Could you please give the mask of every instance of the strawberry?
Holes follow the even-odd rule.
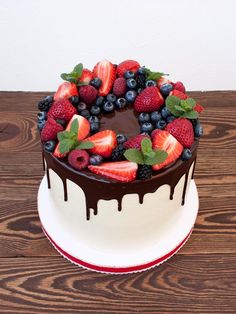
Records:
[[[146,88],[137,96],[135,100],[134,107],[137,112],[150,112],[158,110],[163,104],[164,102],[164,100],[162,96],[157,87],[152,86]]]
[[[77,88],[75,84],[70,82],[64,82],[59,86],[57,91],[54,96],[54,99],[55,101],[63,99],[67,99],[71,97],[72,96],[78,96],[78,92]]]
[[[85,68],[86,69],[83,69],[81,77],[79,78],[79,82],[89,83],[94,77],[92,72],[89,70]]]
[[[59,124],[53,119],[49,117],[43,129],[42,130],[41,135],[41,139],[43,142],[51,140],[55,140],[57,138],[57,134],[58,132],[63,131],[63,127]]]
[[[161,77],[157,82],[158,89],[159,88],[163,85],[169,83],[167,84],[172,84],[173,86],[173,83],[165,77]]]
[[[98,62],[95,66],[93,70],[94,77],[97,77],[101,79],[102,80],[102,84],[100,88],[99,89],[99,95],[102,96],[106,96],[110,91],[112,87],[113,83],[115,79],[115,71],[116,73],[115,67],[112,63],[107,60],[103,60],[103,61]]]
[[[102,156],[103,157],[108,158],[111,156],[113,149],[117,146],[116,135],[114,131],[110,130],[106,130],[99,132],[87,138],[85,141],[89,141],[93,143],[94,145],[94,147],[89,151],[93,154],[98,154]]]
[[[63,153],[65,154],[60,153],[59,148],[59,143],[58,143],[55,148],[54,152],[53,153],[54,156],[58,158],[63,158],[69,153]]]
[[[132,148],[140,149],[141,147],[141,143],[144,138],[149,138],[149,136],[148,135],[144,135],[140,134],[138,135],[130,138],[124,143],[124,147],[127,149]]]
[[[76,118],[78,121],[78,134],[77,138],[79,142],[80,141],[86,138],[88,135],[90,131],[90,124],[88,120],[82,116],[75,114],[74,114],[67,126],[66,129],[68,131],[70,131],[70,128],[72,123]]]
[[[204,110],[203,106],[202,106],[199,104],[197,102],[193,109],[194,110],[198,112],[199,113],[200,113]]]
[[[130,71],[135,72],[140,68],[140,64],[136,61],[132,60],[126,60],[122,62],[117,66],[116,72],[120,78],[121,77],[122,77],[126,71]]]
[[[184,118],[178,118],[167,124],[166,129],[169,133],[170,133],[185,147],[190,148],[194,141],[194,132],[192,124],[188,119]]]
[[[126,79],[122,77],[117,78],[114,82],[113,89],[113,94],[114,94],[118,97],[120,97],[124,95],[126,91]]]
[[[175,90],[177,90],[185,94],[186,90],[185,87],[182,82],[179,81],[173,84],[175,85],[173,86]]]
[[[70,102],[69,100],[65,99],[63,100],[59,100],[54,102],[50,109],[48,113],[48,117],[50,117],[54,119],[62,119],[68,122],[77,111],[76,110]]]
[[[177,141],[175,137],[171,135],[168,131],[164,130],[156,130],[155,135],[154,133],[152,144],[153,142],[153,149],[161,149],[165,150],[168,154],[167,158],[163,163],[154,165],[152,166],[153,170],[159,170],[177,160],[181,154],[183,150],[183,146]]]
[[[84,85],[86,86],[82,86],[79,88],[79,92],[81,100],[85,102],[86,104],[90,105],[96,100],[97,94],[98,93],[96,88],[90,85]]]
[[[182,100],[184,100],[188,98],[188,96],[182,92],[175,89],[171,91],[169,95],[175,96]]]
[[[110,179],[114,179],[121,182],[129,182],[135,180],[138,167],[136,163],[128,161],[118,161],[116,162],[106,162],[101,164],[97,166],[89,165],[88,167],[90,171],[99,175],[101,175]]]

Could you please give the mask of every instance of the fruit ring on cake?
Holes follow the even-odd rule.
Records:
[[[117,200],[117,210],[129,210],[129,203],[123,199],[128,195],[132,194],[138,195],[139,201],[146,211],[145,201],[150,193],[156,196],[156,204],[168,203],[172,206],[178,207],[183,205],[196,160],[198,141],[203,132],[199,119],[199,114],[204,108],[188,95],[182,82],[172,82],[165,73],[153,71],[133,60],[126,60],[116,65],[106,59],[97,63],[92,70],[85,69],[81,63],[75,66],[71,72],[60,74],[63,81],[54,95],[48,96],[41,100],[38,105],[38,127],[41,139],[49,188],[54,182],[50,175],[51,171],[60,177],[63,185],[65,202],[70,196],[70,191],[67,187],[68,180],[74,183],[84,192],[86,212],[86,218],[90,219],[90,208],[97,214],[98,203],[102,200]],[[169,189],[169,197],[165,199],[157,190],[166,185]]]

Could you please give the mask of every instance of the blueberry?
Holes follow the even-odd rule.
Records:
[[[133,78],[134,78],[134,72],[130,71],[126,71],[124,75],[124,76],[126,79]]]
[[[115,108],[113,103],[108,101],[103,105],[103,111],[106,113],[113,112]]]
[[[123,109],[127,104],[127,100],[124,98],[118,98],[115,105],[117,109]]]
[[[137,93],[140,94],[141,93],[143,89],[142,88],[138,88]]]
[[[89,160],[91,165],[98,165],[102,163],[103,159],[103,157],[97,154],[92,155],[90,156],[90,160]]]
[[[169,94],[173,89],[173,88],[172,84],[166,83],[167,84],[163,84],[160,88],[161,94],[164,96],[168,96]]]
[[[126,83],[127,87],[131,89],[135,89],[137,87],[137,83],[135,79],[133,78],[129,78],[131,79],[127,79]]]
[[[103,96],[99,96],[96,100],[96,104],[95,102],[96,106],[102,107],[101,106],[103,105],[104,101],[104,97]]]
[[[189,149],[184,149],[183,153],[182,154],[182,160],[189,160],[192,156],[191,150]]]
[[[80,113],[80,115],[86,118],[87,120],[90,116],[90,114],[88,110],[86,108],[84,111],[83,109]]]
[[[142,124],[146,122],[149,122],[150,120],[150,115],[148,113],[142,112],[144,113],[140,113],[139,117],[138,115],[138,120],[140,124]]]
[[[142,124],[141,127],[141,132],[145,132],[148,133],[152,131],[153,130],[153,126],[150,122],[146,122]]]
[[[81,102],[77,105],[77,109],[79,113],[82,111],[87,109],[87,105],[83,102]]]
[[[159,112],[155,111],[154,110],[151,114],[151,120],[152,122],[156,122],[162,119],[161,114]]]
[[[46,120],[42,120],[38,122],[37,126],[40,131],[42,130],[46,122]]]
[[[125,97],[128,102],[133,103],[135,99],[137,96],[137,92],[133,90],[126,92]]]
[[[77,96],[72,96],[71,98],[70,96],[70,102],[73,104],[71,105],[77,106],[79,103],[79,97]]]
[[[156,127],[157,129],[161,129],[161,130],[165,128],[166,124],[167,123],[163,120],[161,120],[156,123]]]
[[[53,96],[49,95],[50,96],[47,96],[43,99],[49,103],[53,102]]]
[[[171,115],[166,118],[166,122],[169,123],[176,119],[176,117],[172,115]]]
[[[106,98],[107,100],[108,101],[114,103],[116,100],[116,96],[113,94],[108,94]]]
[[[95,78],[90,81],[90,85],[91,85],[97,89],[99,89],[100,85],[101,87],[102,81],[100,78],[97,77]]]
[[[117,134],[116,139],[117,139],[117,143],[120,144],[122,144],[127,141],[127,137],[125,135],[121,134]]]
[[[96,116],[90,116],[88,120],[89,120],[90,124],[93,123],[98,123],[99,121],[98,117]]]
[[[64,129],[67,124],[67,122],[65,120],[61,119],[56,119],[56,122],[61,125],[62,125],[62,126]]]
[[[136,73],[139,74],[146,75],[146,71],[145,67],[140,67],[137,71]]]
[[[157,83],[156,82],[152,80],[148,80],[146,83],[146,87],[157,86]]]
[[[44,111],[40,112],[39,112],[37,116],[38,116],[38,122],[44,120],[48,119],[47,118],[47,113]]]
[[[170,115],[171,115],[171,114],[167,107],[165,107],[161,110],[161,114],[164,119],[168,118],[166,117]]]
[[[101,112],[101,110],[99,106],[92,106],[90,110],[90,113],[93,115],[98,116]]]
[[[98,132],[100,127],[99,122],[92,122],[90,125],[90,132],[93,134],[97,132]]]
[[[199,137],[203,135],[203,129],[200,123],[198,122],[195,127],[194,132],[196,137]]]
[[[197,119],[192,119],[190,120],[193,126],[195,127],[199,122],[199,120]]]
[[[44,143],[44,149],[46,152],[50,152],[49,153],[54,151],[56,144],[56,142],[51,140],[52,141],[48,141]]]

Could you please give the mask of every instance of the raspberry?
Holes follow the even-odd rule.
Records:
[[[87,86],[81,86],[79,90],[80,99],[86,103],[86,104],[91,105],[96,99],[98,92],[96,88],[90,85],[85,85]]]
[[[77,113],[76,109],[73,106],[68,99],[63,99],[65,100],[59,100],[54,102],[48,113],[48,117],[50,117],[54,119],[61,119],[66,121],[67,122],[71,119],[73,115]]]
[[[68,161],[69,163],[74,169],[79,170],[83,169],[87,167],[89,163],[89,154],[84,150],[76,149],[72,151],[71,151],[68,156]]]
[[[126,90],[126,82],[125,78],[121,77],[119,78],[117,78],[114,83],[113,88],[113,93],[118,97],[123,96],[125,94]]]
[[[63,131],[63,127],[59,124],[53,119],[49,117],[41,133],[41,140],[44,142],[52,140],[55,140],[57,137],[57,133],[61,131]]]
[[[126,149],[133,148],[140,149],[141,147],[141,143],[144,138],[149,138],[149,136],[147,135],[140,134],[134,137],[129,138],[124,144],[124,146]]]
[[[174,89],[179,91],[183,93],[187,92],[186,91],[185,87],[182,82],[179,81],[174,84]]]

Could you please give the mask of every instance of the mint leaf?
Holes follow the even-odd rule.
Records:
[[[74,138],[74,134],[68,131],[64,131],[57,133],[57,137],[59,141],[62,141],[64,139],[72,139]]]
[[[70,128],[70,132],[72,132],[77,135],[78,133],[79,124],[77,119],[74,119],[71,124]]]
[[[162,76],[167,75],[169,75],[161,72],[153,72],[149,69],[145,69],[146,74],[147,76],[147,80],[155,80],[153,81],[159,80]]]
[[[127,160],[134,162],[138,164],[144,164],[143,156],[141,152],[139,150],[135,149],[129,149],[125,151],[124,155]]]
[[[94,144],[92,142],[86,141],[81,141],[76,147],[76,149],[90,149],[94,147]]]
[[[185,108],[184,110],[180,105],[175,105],[174,108],[175,109],[178,111],[183,112],[185,112]]]
[[[152,143],[150,139],[148,138],[144,138],[141,143],[141,149],[143,154],[149,153],[152,152]]]
[[[145,164],[148,165],[160,164],[161,163],[167,158],[168,154],[163,150],[158,150],[154,152],[153,153],[151,157],[151,155],[146,157],[145,160]]]
[[[192,110],[192,108],[191,101],[189,104],[188,99],[184,100],[181,100],[180,105],[183,110],[184,111],[188,111]]]
[[[174,96],[168,96],[166,99],[166,106],[168,109],[174,116],[178,117],[182,114],[181,113],[179,109],[176,109],[179,108],[180,104],[180,99],[178,97]],[[177,108],[176,107],[177,105]]]
[[[76,74],[77,78],[80,78],[82,74],[83,70],[83,65],[84,64],[80,63],[78,64],[74,67],[73,72],[75,72],[77,75]]]
[[[77,65],[76,65],[73,70],[72,72],[68,73],[62,73],[60,77],[64,80],[67,81],[71,82],[76,83],[81,76],[83,71],[83,64],[81,63]]]
[[[70,74],[64,73],[63,74],[62,72],[61,77],[63,80],[75,83],[76,81],[76,77],[72,75],[69,73]]]
[[[68,152],[72,149],[74,145],[74,141],[71,139],[63,139],[63,140],[59,142],[59,150],[61,154]]]
[[[188,98],[187,101],[188,104],[191,109],[193,109],[195,107],[196,103],[196,101],[192,98]]]
[[[197,119],[199,115],[197,114],[199,113],[193,110],[192,111],[188,111],[182,114],[181,117],[187,118],[190,119]]]

